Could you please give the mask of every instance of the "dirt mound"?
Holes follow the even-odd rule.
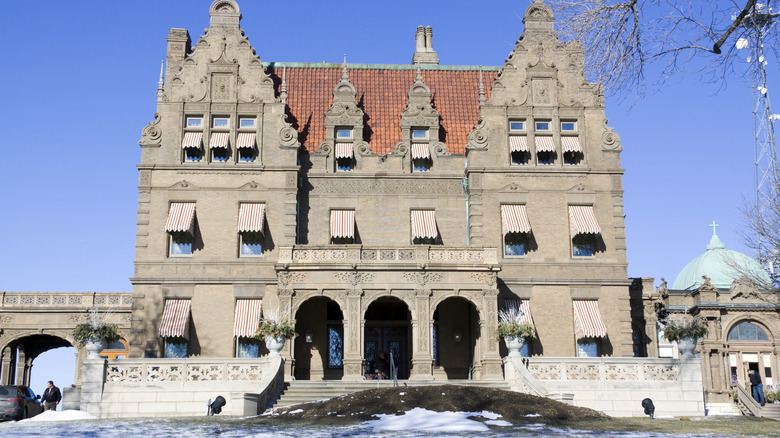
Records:
[[[474,412],[489,411],[501,415],[502,419],[514,423],[584,419],[610,418],[606,415],[591,409],[573,406],[542,397],[492,388],[482,388],[452,385],[418,386],[370,389],[318,402],[308,403],[277,409],[273,414],[285,419],[298,419],[304,421],[325,421],[338,423],[373,420],[375,414],[399,414],[417,407],[439,412]]]

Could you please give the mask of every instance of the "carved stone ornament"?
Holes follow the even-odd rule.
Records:
[[[159,113],[154,113],[154,120],[150,122],[142,131],[142,136],[138,143],[141,147],[148,146],[160,146],[161,144],[162,131],[159,126],[160,120],[161,122],[161,117]]]
[[[602,150],[622,151],[623,149],[620,143],[620,139],[619,135],[615,133],[613,129],[607,126],[608,119],[604,119],[603,125],[604,131],[601,138],[602,142]]]
[[[372,153],[369,143],[368,143],[364,141],[359,141],[355,142],[354,147],[357,153],[361,155],[371,155]]]
[[[411,282],[415,282],[422,286],[431,283],[441,281],[443,275],[438,273],[422,272],[408,272],[403,274],[403,278]]]
[[[322,154],[330,155],[333,149],[333,145],[331,142],[326,140],[326,141],[321,142],[318,147],[316,152]]]
[[[472,130],[468,135],[468,140],[467,147],[480,148],[486,148],[488,143],[488,134],[486,128],[486,122],[481,116],[478,120],[478,124],[474,126]]]
[[[733,282],[731,286],[731,294],[730,299],[733,300],[740,298],[751,300],[759,299],[761,296],[758,286],[746,276],[743,276]]]
[[[286,146],[300,146],[298,139],[298,134],[297,130],[292,127],[292,124],[287,121],[287,115],[285,114],[280,115],[281,123],[282,127],[279,132],[279,137],[281,145]]]
[[[297,272],[281,271],[277,273],[277,278],[278,284],[284,287],[288,286],[292,282],[302,282],[306,280],[306,273]]]
[[[431,150],[433,154],[439,156],[446,155],[450,155],[449,151],[447,150],[446,146],[443,142],[437,141],[432,141],[430,145]]]
[[[656,291],[662,299],[664,299],[668,298],[669,294],[666,281],[662,276],[661,281],[661,286],[656,289]]]
[[[393,154],[401,155],[405,156],[408,152],[409,151],[409,147],[408,143],[402,141],[397,143],[396,144],[393,149]]]
[[[342,282],[351,284],[351,285],[355,286],[362,283],[369,283],[373,281],[375,277],[374,275],[369,273],[353,272],[339,272],[334,275],[336,279]]]

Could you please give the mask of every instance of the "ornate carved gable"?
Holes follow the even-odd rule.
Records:
[[[259,58],[239,27],[240,13],[237,3],[232,0],[217,0],[212,3],[210,11],[210,27],[198,41],[194,49],[190,52],[190,41],[188,31],[181,29],[171,29],[168,38],[168,62],[165,85],[164,100],[172,101],[219,102],[270,102],[274,100],[274,91],[272,79],[265,71]]]
[[[332,152],[335,142],[335,132],[337,127],[350,128],[352,132],[352,139],[348,140],[352,142],[354,154],[367,154],[371,152],[368,144],[363,139],[365,113],[356,103],[357,91],[350,81],[347,65],[345,59],[342,69],[341,81],[334,87],[332,103],[325,113],[325,139],[319,146],[318,151],[324,153]]]
[[[401,122],[402,140],[396,145],[395,152],[408,150],[410,143],[410,137],[412,128],[428,128],[429,147],[433,151],[433,155],[441,155],[448,154],[446,147],[443,142],[439,142],[440,116],[433,104],[432,99],[432,94],[429,87],[424,82],[422,72],[418,64],[415,80],[407,94],[407,104],[401,114]]]

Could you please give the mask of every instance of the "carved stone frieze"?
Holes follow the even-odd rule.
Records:
[[[497,281],[497,274],[494,272],[471,272],[471,278],[475,281],[480,283],[484,283],[492,287],[496,287]]]
[[[292,283],[300,283],[305,281],[307,277],[306,273],[299,272],[281,271],[277,273],[277,280],[280,285],[285,287]]]
[[[443,274],[428,272],[407,272],[403,274],[403,278],[410,282],[414,282],[422,286],[432,283],[439,282],[443,278]]]
[[[454,179],[430,179],[426,180],[414,179],[395,179],[391,180],[381,179],[348,179],[309,179],[313,186],[311,194],[358,194],[369,193],[393,195],[411,195],[421,193],[447,195],[461,195],[463,190],[461,181]]]
[[[369,283],[373,281],[376,275],[370,273],[362,272],[337,272],[334,276],[338,281],[351,284],[355,286],[362,283]]]

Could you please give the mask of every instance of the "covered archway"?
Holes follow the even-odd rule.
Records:
[[[473,372],[477,347],[480,336],[479,317],[478,312],[474,304],[462,297],[449,297],[437,305],[433,315],[433,341],[434,375],[449,379],[471,379]]]
[[[390,357],[391,353],[397,368],[397,375],[399,379],[408,379],[410,372],[412,355],[411,330],[411,314],[407,305],[404,301],[394,297],[380,297],[369,305],[364,315],[364,346],[363,357],[365,361],[365,373],[370,377],[389,377],[391,369]]]
[[[343,363],[344,353],[344,318],[343,313],[338,303],[329,298],[322,296],[310,298],[300,305],[295,315],[297,337],[294,340],[294,375],[297,380],[340,380],[344,374]]]
[[[47,351],[63,347],[73,347],[72,343],[64,337],[47,334],[32,333],[21,335],[0,345],[0,383],[10,385],[29,385],[34,360],[41,354]]]
[[[771,386],[775,384],[777,365],[771,333],[763,323],[754,319],[742,319],[735,322],[728,330],[726,340],[729,371],[729,375],[732,383],[738,382],[744,386],[748,380],[748,371],[752,370],[759,373],[765,386]]]

